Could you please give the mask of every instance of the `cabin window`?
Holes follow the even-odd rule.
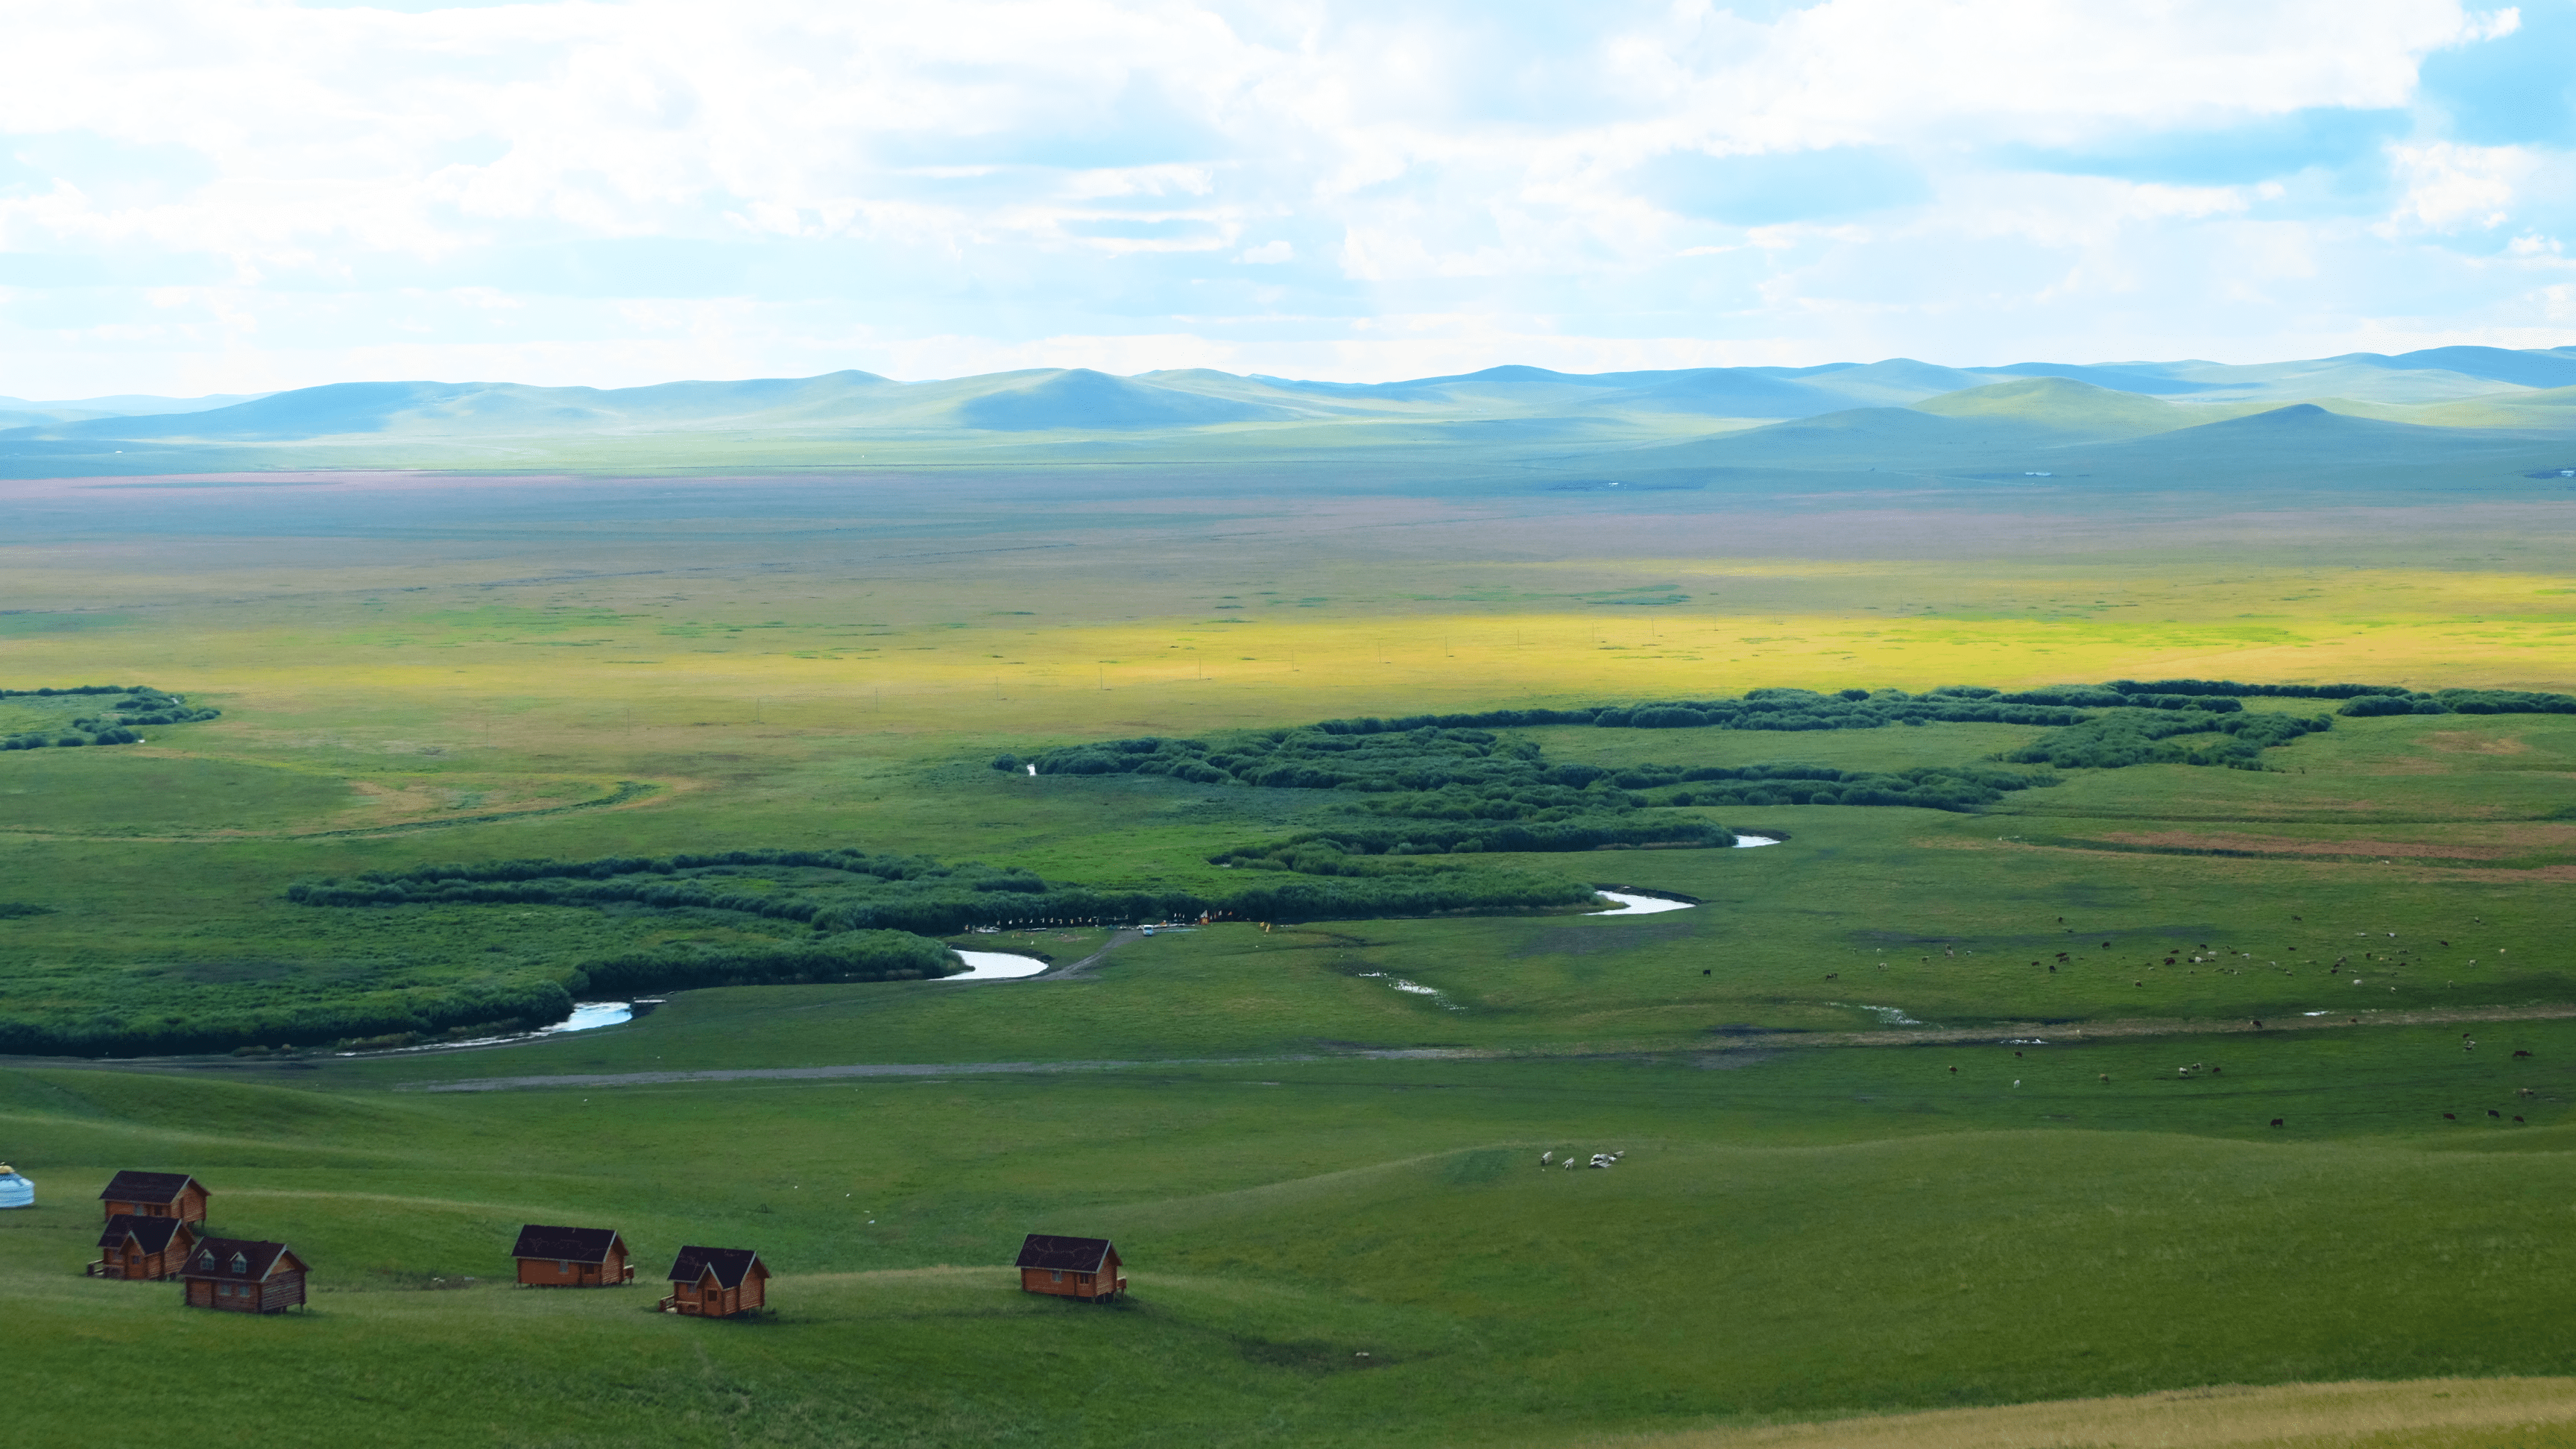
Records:
[[[570,1264],[566,1261],[559,1260],[557,1264],[557,1270],[559,1274],[570,1272]]]
[[[1051,1281],[1058,1283],[1063,1282],[1064,1274],[1060,1271],[1051,1271]]]
[[[231,1270],[236,1273],[247,1272],[247,1261],[244,1255],[237,1253],[232,1257]]]

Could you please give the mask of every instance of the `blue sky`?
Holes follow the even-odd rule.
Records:
[[[1364,380],[1523,362],[1572,370],[1917,357],[1958,364],[2202,356],[2236,362],[2459,343],[2576,344],[2576,0],[2485,7],[2431,0],[1837,0],[1814,4],[1150,0],[477,4],[126,3],[94,7],[0,0],[0,395],[244,391],[379,376],[609,385],[863,368],[909,379],[1031,366],[1184,367]]]

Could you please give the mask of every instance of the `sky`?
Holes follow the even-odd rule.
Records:
[[[863,369],[907,380],[1041,366],[1184,368],[1365,381],[1524,363],[1572,371],[1917,358],[1956,365],[2187,358],[2245,362],[2466,343],[2576,344],[2576,0],[2479,7],[2446,0],[1678,0],[1036,0],[725,0],[503,4],[0,0],[0,396],[247,392],[378,377],[603,386]]]

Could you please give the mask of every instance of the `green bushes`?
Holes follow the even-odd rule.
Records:
[[[2497,690],[2448,689],[2428,694],[2402,694],[2355,698],[2337,712],[2350,718],[2402,714],[2477,714],[2576,713],[2576,696],[2544,692]]]
[[[2016,763],[2046,764],[2062,768],[2117,768],[2146,763],[2177,763],[2261,770],[2260,752],[2332,727],[2332,717],[2128,709],[2113,711],[2081,725],[2055,731],[2001,758]],[[2170,742],[2175,736],[2216,733],[2229,737],[2214,744],[2188,747]]]
[[[1359,868],[1353,857],[1492,852],[1555,853],[1591,850],[1614,846],[1731,847],[1736,836],[1721,826],[1695,819],[1670,817],[1651,821],[1624,819],[1558,822],[1534,825],[1470,823],[1348,824],[1306,832],[1272,844],[1238,848],[1210,857],[1211,863],[1292,869],[1327,875],[1378,874]]]
[[[166,1014],[100,1012],[81,1019],[48,1018],[0,1020],[0,1054],[126,1056],[227,1052],[246,1045],[312,1047],[371,1037],[425,1037],[462,1029],[478,1034],[527,1029],[564,1019],[572,1010],[573,994],[565,979],[525,969],[430,986],[371,990],[263,1003],[254,1007]]]
[[[618,956],[585,964],[581,973],[589,993],[613,996],[716,986],[789,983],[912,980],[937,978],[963,969],[963,963],[943,943],[918,935],[893,930],[864,930],[831,936],[811,945],[752,950],[673,948]]]
[[[1924,808],[1969,813],[1999,801],[2005,793],[2056,785],[2057,778],[1969,765],[1917,767],[1895,772],[1848,771],[1822,765],[1782,763],[1730,768],[1700,767],[1670,772],[1654,766],[1621,773],[1619,782],[1643,788],[1677,782],[1714,783],[1716,788],[1678,790],[1657,803],[1680,806],[1831,804]]]
[[[290,885],[287,899],[320,908],[385,908],[419,905],[639,906],[658,911],[725,913],[804,925],[826,938],[813,944],[735,952],[667,951],[586,965],[572,989],[631,991],[762,980],[904,980],[943,971],[914,943],[983,925],[1123,923],[1198,916],[1287,920],[1549,907],[1587,900],[1589,888],[1568,880],[1487,870],[1437,869],[1367,857],[1488,850],[1571,851],[1620,844],[1726,845],[1733,837],[1719,827],[1691,819],[1647,823],[1619,820],[1576,825],[1447,827],[1362,824],[1242,852],[1242,864],[1337,878],[1291,889],[1271,882],[1226,894],[1154,889],[1110,891],[1046,881],[1026,871],[848,850],[787,850],[575,861],[540,859],[423,867]],[[796,871],[793,881],[751,876],[747,871]],[[1317,848],[1327,834],[1340,844]]]
[[[16,690],[0,689],[0,698],[39,698],[126,695],[108,706],[108,713],[71,718],[68,730],[48,729],[22,731],[0,738],[0,751],[135,743],[143,740],[138,728],[202,721],[220,717],[221,710],[188,706],[183,696],[171,695],[147,687],[94,685]]]
[[[1579,723],[1601,728],[1808,731],[1969,722],[2051,726],[2061,732],[2009,759],[2100,768],[2153,761],[2237,764],[2324,724],[2282,725],[2287,716],[2246,714],[2244,697],[2307,697],[2351,700],[2344,712],[2388,710],[2407,693],[2401,687],[2351,684],[2282,685],[2179,679],[2054,686],[2008,694],[1983,686],[1946,686],[1920,694],[1851,688],[1830,694],[1795,688],[1758,688],[1736,699],[1684,700],[1566,710],[1536,709],[1340,720],[1206,741],[1152,736],[1092,743],[994,760],[995,769],[1033,768],[1041,775],[1155,774],[1191,783],[1334,790],[1399,797],[1367,803],[1369,813],[1421,818],[1550,821],[1635,808],[1646,801],[1613,793],[1641,789],[1640,771],[1545,765],[1535,744],[1503,741],[1490,728]],[[1973,809],[2036,782],[2026,776],[1953,770],[1833,778],[1837,801]],[[1814,776],[1789,789],[1721,790],[1663,803],[1762,803],[1753,796],[1814,798]],[[2514,696],[2534,703],[2513,705],[2503,692],[2447,691],[2444,696],[2478,694],[2476,709],[2553,708],[2565,696]],[[2230,735],[2225,746],[2197,750],[2156,746],[2170,736],[2209,732]],[[2149,713],[2175,717],[2149,726]]]

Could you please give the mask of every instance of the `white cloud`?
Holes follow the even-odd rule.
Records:
[[[2541,161],[2530,149],[2518,146],[2478,147],[2443,142],[2420,145],[2394,145],[2389,148],[2390,161],[2406,189],[2386,230],[2420,227],[2437,231],[2455,231],[2465,228],[2492,229],[2510,220],[2520,187],[2540,169]]]
[[[2186,352],[2278,351],[2257,329],[2294,321],[2244,301],[2275,281],[2299,286],[2298,335],[2359,335],[2423,291],[2457,298],[2477,259],[2439,249],[2527,217],[2565,158],[2415,134],[2386,147],[2396,191],[2317,207],[2277,185],[2039,175],[2005,155],[2325,111],[2406,109],[2425,55],[2512,34],[2520,14],[2439,0],[1836,0],[1747,17],[1699,0],[1608,0],[1587,9],[1362,5],[1346,0],[929,0],[906,6],[581,0],[407,13],[257,0],[135,0],[110,8],[0,1],[0,393],[275,386],[435,365],[540,381],[643,381],[665,369],[783,372],[870,357],[905,375],[1004,358],[1386,373],[1502,361],[1821,360],[1848,354],[2137,350],[2087,333],[2148,316]],[[1751,226],[1688,218],[1640,191],[1637,166],[1667,152],[1800,156],[1834,147],[1872,147],[1923,178],[1919,200]],[[2492,326],[2540,303],[2500,270],[2471,288]]]

